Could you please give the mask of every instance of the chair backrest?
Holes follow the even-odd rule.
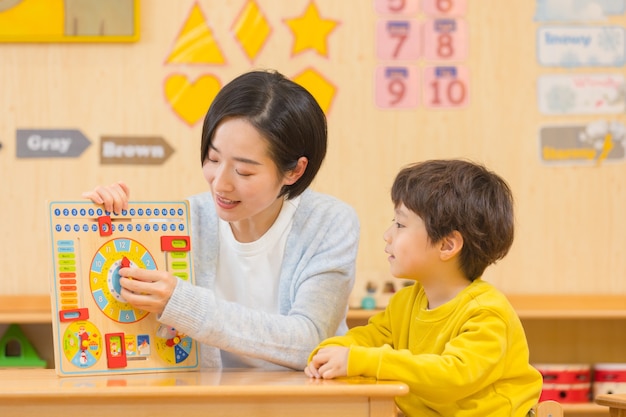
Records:
[[[547,400],[539,403],[534,407],[535,417],[563,417],[563,412],[561,404],[555,401],[551,400]]]

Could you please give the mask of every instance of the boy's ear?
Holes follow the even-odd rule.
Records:
[[[446,261],[456,256],[461,250],[463,246],[463,237],[459,232],[455,230],[441,240],[440,251],[440,256],[442,260]]]

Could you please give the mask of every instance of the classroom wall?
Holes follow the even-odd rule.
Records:
[[[469,104],[463,108],[431,109],[423,105],[406,109],[380,108],[375,102],[375,70],[380,65],[396,65],[376,56],[376,23],[383,17],[369,0],[256,0],[271,28],[270,39],[252,60],[233,37],[234,21],[241,15],[248,0],[144,0],[140,5],[140,37],[137,42],[0,42],[0,198],[0,294],[47,294],[51,262],[46,200],[79,200],[82,191],[123,179],[131,186],[133,200],[179,199],[208,189],[201,172],[199,149],[201,122],[190,124],[175,113],[164,91],[168,78],[178,73],[192,80],[207,74],[223,83],[252,68],[274,68],[293,78],[310,69],[325,77],[337,91],[327,108],[330,150],[313,188],[337,196],[355,207],[362,225],[358,259],[356,292],[370,280],[380,282],[390,279],[382,235],[394,216],[388,193],[396,172],[407,163],[433,158],[469,158],[486,164],[509,181],[516,199],[517,234],[513,248],[506,258],[488,270],[485,277],[507,293],[626,293],[624,241],[626,234],[626,165],[623,158],[585,163],[546,164],[540,157],[539,132],[545,126],[576,126],[604,120],[626,123],[625,114],[544,115],[537,104],[537,81],[540,75],[570,73],[624,73],[623,67],[567,68],[542,66],[538,63],[536,41],[539,23],[533,20],[538,2],[531,1],[469,0],[463,17],[467,24],[467,57],[456,64],[469,68]],[[79,129],[91,143],[79,156],[68,158],[17,158],[17,129]],[[222,64],[166,62],[193,7],[200,7],[226,62]],[[172,155],[159,165],[126,164],[102,165],[100,148],[103,136],[135,137],[162,137],[174,150]],[[337,24],[319,48],[294,53],[294,37],[286,21],[303,16],[308,6],[315,5],[321,17]],[[624,13],[592,24],[626,26]],[[432,63],[420,58],[404,62],[421,69]],[[413,16],[422,22],[426,17],[420,12]]]

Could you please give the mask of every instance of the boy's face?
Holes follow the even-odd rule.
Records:
[[[393,223],[385,232],[383,236],[386,243],[385,252],[389,255],[390,271],[393,276],[400,278],[415,279],[423,282],[427,277],[432,276],[433,268],[439,260],[439,252],[429,239],[424,222],[417,214],[406,208],[403,203],[395,209],[395,215]]]

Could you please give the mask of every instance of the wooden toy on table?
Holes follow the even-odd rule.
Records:
[[[196,342],[188,336],[158,322],[156,315],[133,307],[121,295],[119,268],[131,266],[152,270],[167,270],[183,280],[194,281],[192,264],[188,202],[184,201],[176,202],[143,202],[129,203],[129,208],[118,214],[106,212],[101,207],[89,202],[72,202],[56,201],[49,203],[50,230],[52,257],[51,293],[56,373],[60,376],[193,370],[199,367],[199,354]]]

